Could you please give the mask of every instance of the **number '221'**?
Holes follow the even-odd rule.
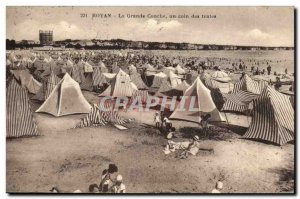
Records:
[[[87,16],[87,14],[85,13],[81,13],[80,16],[82,18],[86,18]]]

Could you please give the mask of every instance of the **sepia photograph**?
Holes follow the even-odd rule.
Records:
[[[196,6],[6,6],[6,89],[6,105],[5,109],[6,133],[6,193],[13,194],[35,193],[40,194],[143,194],[179,194],[216,195],[225,194],[292,195],[296,194],[295,137],[295,83],[296,79],[295,42],[295,6],[200,7]]]

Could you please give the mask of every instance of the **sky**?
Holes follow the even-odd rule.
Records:
[[[206,44],[233,45],[268,46],[294,46],[294,7],[6,7],[6,38],[11,39],[20,40],[24,39],[38,41],[39,34],[39,30],[53,30],[53,34],[54,40],[75,39],[122,39],[138,41],[179,42]],[[111,18],[92,18],[93,13],[98,14],[111,14]],[[216,16],[216,18],[191,18],[192,14],[197,15],[209,15]],[[137,18],[127,17],[127,14],[132,15],[139,15],[144,14],[146,18]],[[159,14],[167,16],[162,18],[154,16]],[[183,15],[187,15],[190,18],[178,18]],[[81,17],[81,14],[87,14],[87,17]],[[119,18],[119,14],[126,16],[123,18]],[[175,15],[177,18],[170,18],[170,15]],[[148,14],[153,16],[147,17]]]

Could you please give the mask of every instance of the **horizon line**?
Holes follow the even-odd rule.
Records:
[[[158,43],[164,43],[181,44],[185,44],[202,45],[208,45],[223,46],[227,46],[244,47],[264,47],[281,48],[296,48],[293,46],[260,46],[246,45],[228,44],[217,44],[209,43],[211,44],[197,43],[183,42],[179,42],[163,41],[165,42],[159,41],[152,41],[134,40],[130,40],[118,38],[104,39],[95,39],[97,38],[89,39],[73,39],[65,38],[67,39],[57,40],[53,40],[53,42],[68,40],[75,41],[79,41],[86,40],[91,41],[93,40],[104,41],[121,40],[131,42],[141,42]],[[27,40],[27,41],[31,40],[34,41],[38,41],[40,40],[28,39],[24,39],[18,40],[6,38],[6,39],[18,41]]]

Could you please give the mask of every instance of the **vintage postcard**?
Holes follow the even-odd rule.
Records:
[[[123,194],[295,194],[295,86],[294,27],[295,7],[67,7],[7,6],[6,11],[6,193],[68,193]]]

